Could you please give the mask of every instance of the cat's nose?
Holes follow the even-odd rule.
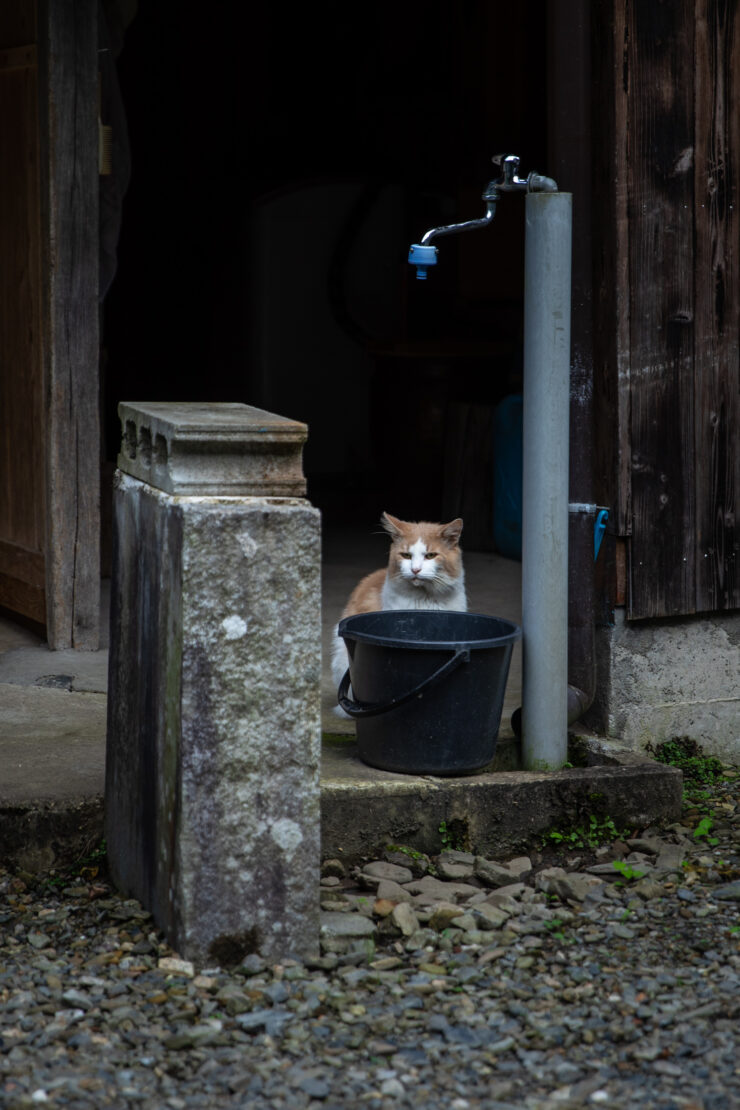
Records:
[[[418,575],[421,571],[421,567],[412,567],[412,571],[414,575]]]

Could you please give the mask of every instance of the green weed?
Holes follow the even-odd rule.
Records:
[[[565,848],[595,848],[601,845],[630,835],[630,830],[625,829],[621,830],[617,827],[613,819],[609,817],[600,818],[593,814],[588,818],[588,823],[568,828],[553,828],[544,833],[542,839],[543,846],[555,846]]]
[[[565,923],[560,918],[553,918],[544,922],[545,927],[551,934],[554,938],[564,943],[569,943],[562,928]]]
[[[59,874],[53,874],[49,877],[44,879],[43,886],[50,888],[57,888],[61,889],[71,885],[77,880],[89,882],[97,878],[100,874],[105,872],[107,856],[107,844],[103,838],[98,846]]]
[[[422,852],[411,848],[405,845],[395,844],[388,844],[386,847],[386,851],[390,852],[401,853],[414,860],[427,859],[428,857]]]
[[[644,877],[645,872],[633,867],[622,860],[614,860],[612,863],[613,868],[622,875],[623,879],[629,882]]]
[[[438,827],[443,850],[452,850],[463,851],[467,850],[466,833],[464,826],[461,828],[462,823],[453,820],[449,826],[446,820],[442,820]]]
[[[693,833],[694,839],[705,839],[707,844],[714,847],[719,841],[717,837],[710,837],[709,834],[713,827],[713,822],[711,817],[705,816],[698,823],[694,829]]]
[[[715,757],[705,755],[701,745],[687,736],[674,738],[654,746],[647,744],[646,749],[656,761],[680,768],[684,774],[684,778],[694,784],[703,783],[713,783],[724,777],[724,769],[720,760]]]

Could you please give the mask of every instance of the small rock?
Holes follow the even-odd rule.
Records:
[[[87,1011],[92,1007],[93,1003],[89,996],[83,992],[75,989],[69,989],[62,994],[62,1001],[72,1008],[78,1008]]]
[[[373,915],[384,918],[390,916],[397,904],[399,904],[387,898],[377,898],[373,905]]]
[[[445,882],[430,876],[425,876],[419,880],[406,884],[407,891],[414,896],[417,904],[427,904],[439,901],[450,901],[454,898],[462,900],[478,893],[479,888],[472,885],[453,881]]]
[[[172,1050],[176,1050],[207,1045],[213,1042],[218,1035],[222,1028],[222,1023],[216,1019],[212,1019],[205,1023],[197,1024],[181,1031],[176,1032],[165,1038],[164,1043],[165,1047]]]
[[[728,884],[714,888],[712,895],[713,899],[724,900],[740,901],[740,879]]]
[[[650,901],[662,897],[665,893],[665,889],[661,883],[649,877],[645,877],[630,886],[630,891],[646,901]]]
[[[248,977],[259,975],[266,970],[266,962],[256,953],[250,953],[243,960],[239,968],[240,973]]]
[[[408,868],[384,861],[372,861],[362,867],[359,877],[360,884],[375,890],[380,880],[389,880],[401,884],[410,883],[413,878],[413,874]]]
[[[655,873],[660,874],[676,871],[680,873],[683,861],[686,857],[686,851],[683,845],[664,844],[655,862]]]
[[[584,873],[574,872],[566,873],[563,868],[555,867],[543,870],[537,875],[536,888],[550,894],[555,894],[562,899],[582,902],[593,888],[602,884],[602,880],[596,876]]]
[[[34,949],[41,950],[50,946],[52,942],[50,937],[45,933],[37,931],[30,931],[27,935],[27,941]]]
[[[524,883],[518,882],[506,886],[500,887],[487,895],[485,902],[505,908],[511,908],[511,912],[519,912],[520,907],[517,900],[524,894],[527,889]]]
[[[530,858],[526,856],[521,856],[513,859],[506,862],[505,866],[510,873],[518,878],[531,874],[532,869],[532,863]]]
[[[416,915],[411,907],[408,903],[402,902],[395,906],[392,911],[391,916],[392,921],[400,930],[403,936],[409,937],[416,933],[419,928],[419,922]]]
[[[326,1098],[330,1093],[331,1089],[328,1083],[318,1077],[306,1076],[299,1081],[298,1086],[303,1092],[311,1098],[322,1100]]]
[[[405,1090],[402,1083],[396,1078],[392,1077],[384,1080],[381,1086],[381,1094],[387,1097],[396,1098],[400,1098],[404,1096]]]
[[[500,888],[511,884],[517,880],[518,876],[512,872],[506,867],[494,861],[487,860],[483,857],[475,857],[475,876],[482,882],[491,887]]]
[[[444,902],[435,905],[429,921],[429,926],[436,931],[440,932],[449,927],[457,917],[463,916],[464,912],[460,905]]]
[[[440,853],[438,860],[447,862],[453,864],[457,864],[473,866],[476,858],[473,853],[454,849],[447,849]]]
[[[344,864],[341,860],[332,858],[324,861],[321,865],[321,874],[322,878],[334,877],[340,879],[346,878],[346,869]]]
[[[234,1016],[249,1011],[253,1004],[252,1001],[244,992],[234,985],[229,984],[223,987],[215,996],[217,1000],[230,1016]]]
[[[405,851],[389,849],[384,852],[384,857],[386,861],[411,870],[414,877],[420,877],[427,873],[431,865],[430,859],[426,854],[415,851]]]
[[[482,903],[474,907],[471,912],[478,924],[478,927],[484,930],[491,930],[499,928],[508,920],[510,915],[502,909],[494,905],[487,903]]]
[[[168,974],[179,975],[189,978],[194,978],[195,974],[195,969],[192,962],[175,957],[163,957],[158,960],[158,969]]]
[[[397,903],[402,901],[411,902],[412,896],[405,888],[395,881],[389,880],[381,880],[378,884],[375,892],[378,899],[386,899]]]
[[[371,919],[363,915],[338,912],[321,912],[320,917],[320,931],[323,936],[340,937],[363,937],[372,936],[374,932],[374,925]]]
[[[472,877],[474,872],[475,856],[467,852],[452,850],[447,850],[439,854],[436,865],[437,873],[441,878],[449,880],[463,880]]]
[[[391,956],[385,956],[373,961],[370,965],[375,971],[388,971],[402,966],[403,962],[399,957]]]

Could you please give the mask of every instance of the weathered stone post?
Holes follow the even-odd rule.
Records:
[[[252,951],[274,959],[318,951],[320,832],[320,516],[306,500],[301,461],[306,426],[242,404],[120,404],[123,440],[115,482],[106,786],[106,835],[113,880],[148,907],[178,953],[202,966],[234,963]]]

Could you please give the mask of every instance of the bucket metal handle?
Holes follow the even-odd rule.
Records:
[[[422,695],[458,668],[461,664],[470,661],[470,651],[467,647],[456,650],[451,658],[429,676],[408,692],[393,698],[386,702],[371,703],[352,700],[347,696],[350,685],[350,669],[346,671],[339,686],[337,696],[338,703],[345,712],[355,718],[368,717],[382,714]]]

